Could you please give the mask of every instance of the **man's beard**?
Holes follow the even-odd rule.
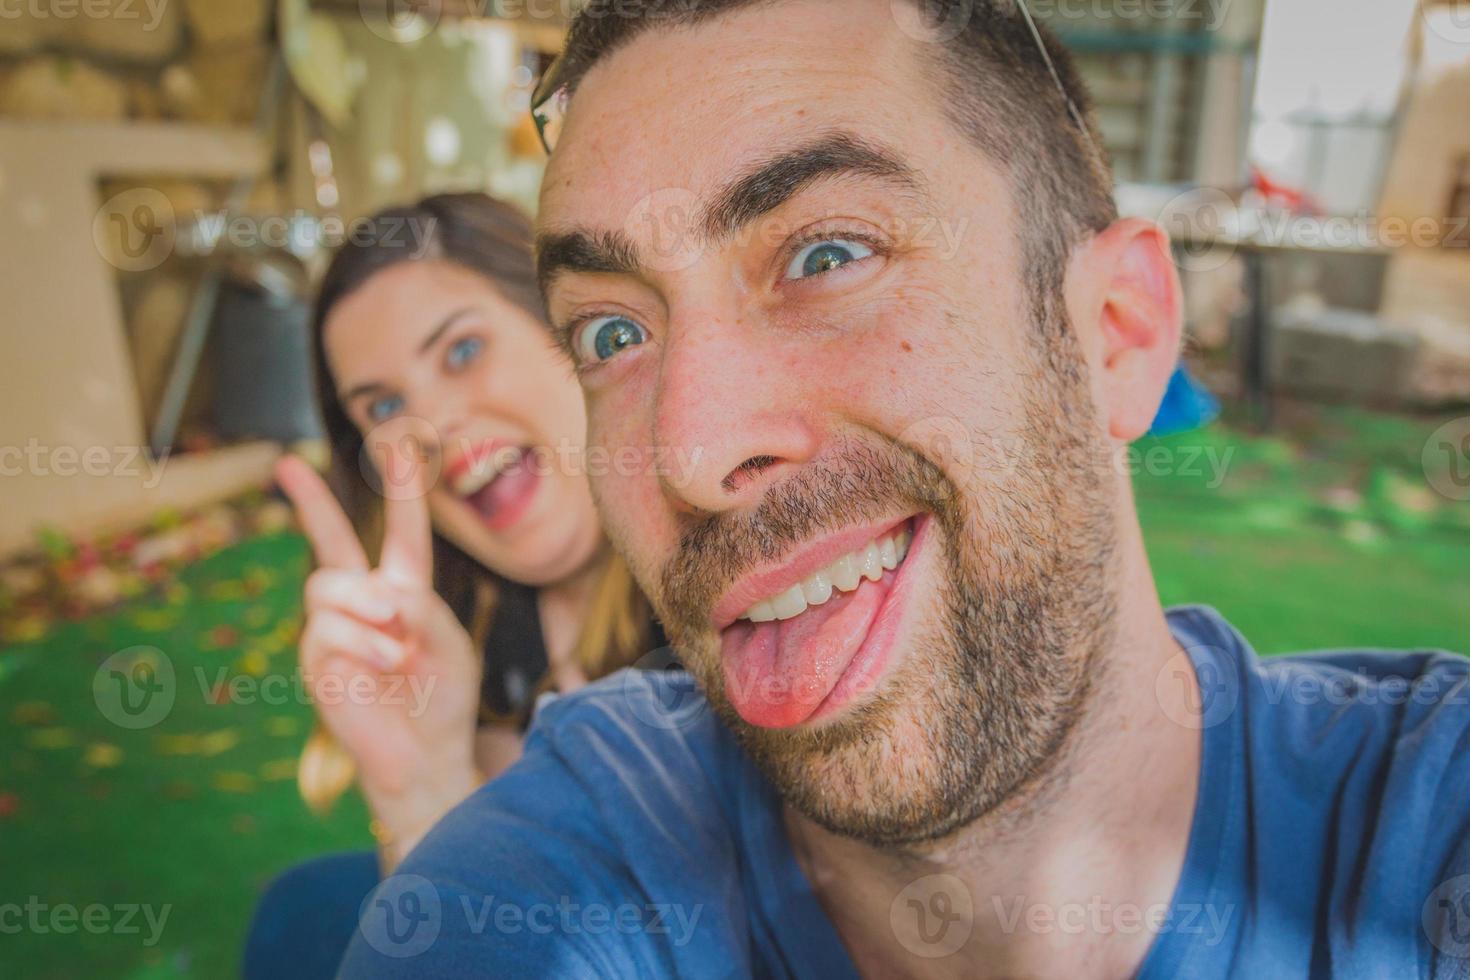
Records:
[[[935,464],[912,448],[884,437],[847,437],[821,458],[772,488],[754,511],[713,515],[688,528],[661,576],[653,601],[675,646],[721,716],[787,802],[830,831],[878,846],[905,847],[941,838],[985,815],[1049,771],[1083,712],[1099,651],[1112,635],[1113,506],[1098,463],[1108,457],[1087,392],[1085,364],[1069,330],[1037,343],[1034,376],[1021,386],[1024,417],[1013,459],[975,457],[971,472],[1011,471],[985,492],[964,492]],[[727,698],[718,637],[709,630],[709,610],[726,587],[755,563],[778,560],[811,537],[862,522],[914,512],[933,514],[929,542],[942,548],[938,589],[928,595],[910,591],[906,631],[893,652],[895,667],[870,696],[835,719],[809,729],[760,728],[742,720]]]

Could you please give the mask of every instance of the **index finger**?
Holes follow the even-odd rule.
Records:
[[[350,522],[335,497],[317,472],[304,460],[295,456],[284,456],[275,465],[275,478],[295,507],[303,530],[311,543],[317,562],[321,567],[357,570],[368,570],[367,556]]]
[[[431,520],[428,507],[425,466],[417,440],[408,440],[406,446],[385,445],[383,451],[385,514],[385,534],[379,569],[389,580],[399,585],[418,587],[432,585],[432,541]]]

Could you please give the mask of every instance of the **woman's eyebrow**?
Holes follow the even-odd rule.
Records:
[[[454,324],[466,316],[478,312],[478,308],[472,305],[466,305],[447,314],[425,338],[418,347],[417,356],[421,356],[431,349]],[[351,389],[339,394],[339,400],[345,403],[367,394],[389,390],[388,386],[379,381],[369,381],[354,385]]]
[[[339,393],[338,397],[341,402],[346,403],[363,396],[389,390],[383,383],[375,381],[371,381],[356,385],[347,391]]]
[[[475,306],[464,306],[453,311],[444,317],[440,322],[420,344],[417,353],[421,356],[429,350],[450,328],[456,322],[463,317],[476,311]]]

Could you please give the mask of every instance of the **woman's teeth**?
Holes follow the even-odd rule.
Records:
[[[476,493],[491,483],[522,457],[522,451],[500,450],[486,459],[477,462],[455,479],[453,487],[454,492],[461,497],[468,497]]]
[[[901,530],[873,541],[867,545],[843,556],[806,579],[777,595],[756,603],[738,618],[757,623],[794,618],[811,607],[826,603],[835,592],[850,592],[856,589],[863,579],[878,581],[885,570],[895,569],[905,558],[911,541],[911,530],[906,526]]]

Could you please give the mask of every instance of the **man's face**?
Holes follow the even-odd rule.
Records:
[[[630,562],[691,673],[788,801],[829,829],[875,843],[899,844],[937,838],[987,811],[1045,768],[1069,731],[1088,687],[1090,655],[1109,631],[1113,498],[1095,466],[1103,445],[1084,356],[1058,299],[1044,312],[1033,303],[1009,181],[945,116],[921,45],[898,28],[887,0],[797,1],[724,15],[694,28],[649,31],[598,64],[576,94],[544,185],[540,218],[551,318],[578,360],[588,405],[591,446],[695,461],[694,467],[610,467],[592,483],[609,535]]]

